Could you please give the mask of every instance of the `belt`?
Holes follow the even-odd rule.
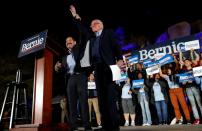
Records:
[[[82,74],[79,72],[74,72],[73,74],[69,73],[68,72],[67,76],[72,76]]]

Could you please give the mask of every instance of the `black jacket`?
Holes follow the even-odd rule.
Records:
[[[147,79],[145,84],[150,88],[150,101],[153,105],[155,102],[154,93],[153,86],[155,82],[153,79]],[[157,82],[160,84],[162,95],[163,93],[166,102],[168,102],[169,98],[167,92],[167,87],[168,89],[167,84],[167,83],[161,79]]]
[[[101,34],[100,39],[100,45],[99,50],[100,48],[100,53],[101,57],[103,60],[107,65],[111,65],[116,64],[116,61],[124,59],[122,57],[122,53],[120,47],[117,42],[116,40],[117,40],[115,35],[113,31],[108,29],[104,29]],[[81,22],[77,20],[74,20],[74,21],[76,24],[78,29],[83,36],[84,34],[86,38],[85,40],[90,40],[90,51],[91,63],[93,63],[92,60],[91,50],[95,40],[95,35],[91,32],[84,26],[83,26]],[[84,41],[86,42],[88,41]]]

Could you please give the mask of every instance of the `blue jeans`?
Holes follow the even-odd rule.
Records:
[[[202,114],[202,108],[201,99],[200,92],[199,88],[198,88],[194,86],[192,87],[186,88],[186,92],[188,97],[191,104],[192,109],[193,113],[195,119],[199,119],[200,118],[199,115],[197,108],[197,105],[195,104],[198,104],[199,109]]]
[[[161,100],[163,101],[155,101],[155,104],[157,112],[159,123],[166,122],[167,122],[168,113],[167,110],[167,104],[165,100]]]
[[[142,113],[143,120],[143,124],[149,123],[147,124],[152,124],[151,117],[150,109],[149,108],[149,104],[147,100],[146,101],[146,96],[141,94],[140,97],[141,97],[140,102]]]

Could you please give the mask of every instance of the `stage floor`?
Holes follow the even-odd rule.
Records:
[[[121,126],[120,129],[122,131],[202,131],[202,124],[198,125],[188,125],[185,124],[181,125],[160,125],[144,126],[140,126],[130,127],[132,126],[125,127]],[[94,127],[93,128],[95,131],[99,128]],[[83,128],[79,128],[79,130],[83,130]]]

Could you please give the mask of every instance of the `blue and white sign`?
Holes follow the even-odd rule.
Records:
[[[179,77],[179,82],[182,83],[182,82],[190,80],[190,81],[194,80],[194,77],[192,73],[182,73],[184,74],[180,74],[176,75]]]
[[[196,49],[200,49],[200,47],[199,40],[195,40],[191,41],[185,42],[185,50],[188,51],[186,50]]]
[[[147,68],[157,65],[158,65],[158,61],[147,60],[143,62],[144,67]]]
[[[18,55],[18,59],[19,58],[23,56],[36,52],[45,48],[45,46],[47,35],[48,30],[44,30],[46,31],[41,32],[38,34],[26,39],[21,42],[20,50]]]
[[[133,80],[132,83],[132,87],[135,88],[141,88],[142,87],[144,83],[144,79],[139,79],[137,80]]]
[[[202,76],[202,66],[198,66],[200,67],[194,67],[193,69],[193,73],[194,77],[201,76]]]
[[[118,80],[118,82],[122,82],[127,80],[128,79],[128,75],[126,73],[122,73],[121,76],[120,80]]]
[[[138,56],[139,55],[134,55],[128,58],[129,59],[129,63],[132,63],[130,64],[134,63],[138,63],[138,59],[139,61]]]
[[[163,53],[158,53],[154,55],[155,59],[155,60],[159,60],[160,59],[167,54]]]
[[[145,67],[149,67],[147,65],[150,63],[152,63],[152,60],[147,60],[143,61],[144,68]]]
[[[161,57],[158,61],[158,62],[161,66],[169,63],[172,63],[174,60],[173,56],[169,54],[164,55],[162,58]]]
[[[148,75],[152,75],[160,72],[160,70],[159,65],[155,65],[155,66],[150,67],[146,69],[147,76]]]
[[[185,43],[190,41],[199,40],[199,39],[202,35],[202,34],[201,34],[196,37],[196,35],[192,35],[181,38],[175,39],[176,40],[171,40],[164,42],[156,44],[150,45],[152,46],[148,46],[145,48],[143,48],[139,50],[134,50],[132,54],[134,55],[138,55],[139,61],[144,61],[148,59],[152,59],[151,60],[155,58],[155,54],[163,53],[166,54],[177,54],[179,51],[184,52],[185,50]]]

